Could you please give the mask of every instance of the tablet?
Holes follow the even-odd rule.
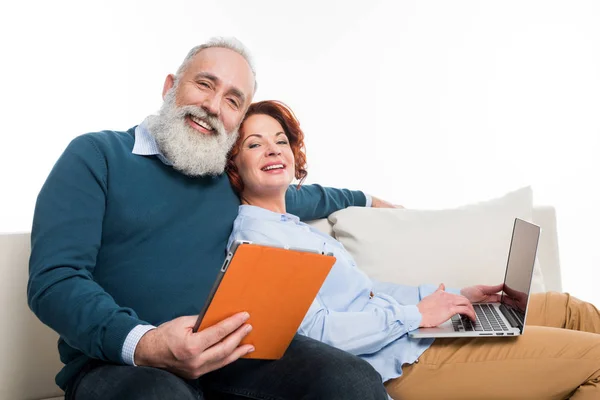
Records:
[[[239,312],[246,311],[251,315],[247,323],[252,325],[252,331],[242,340],[241,344],[252,344],[256,350],[243,358],[266,359],[280,359],[291,342],[301,323],[336,260],[333,255],[310,250],[294,248],[282,248],[257,244],[245,241],[236,241],[231,247],[210,293],[194,327],[194,332],[209,327]]]

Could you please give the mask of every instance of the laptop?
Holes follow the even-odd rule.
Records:
[[[252,324],[253,330],[242,340],[241,344],[252,344],[256,349],[242,358],[266,359],[278,359],[283,356],[336,260],[333,254],[307,249],[263,245],[246,241],[235,241],[231,247],[208,297],[198,316],[193,332],[212,326],[226,318],[242,311],[246,311],[251,315],[247,323]]]
[[[529,222],[516,218],[514,223],[505,276],[503,290],[500,303],[481,303],[473,304],[478,321],[473,322],[466,316],[456,315],[441,325],[431,328],[420,328],[408,334],[413,338],[444,338],[467,337],[512,337],[521,335],[524,331],[532,278],[540,234],[540,227]]]

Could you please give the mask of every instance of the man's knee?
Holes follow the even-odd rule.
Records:
[[[263,394],[265,398],[300,398],[308,400],[386,400],[387,396],[380,375],[365,361],[348,353],[304,336],[297,335],[281,360],[272,361],[248,360],[239,360],[221,369],[208,374],[200,379],[204,386],[216,392],[233,393],[232,389],[249,393]]]
[[[77,400],[99,399],[158,400],[173,398],[187,400],[195,400],[204,399],[200,391],[172,373],[159,369],[147,367],[136,367],[109,365],[105,365],[95,368],[86,374],[77,387],[73,398]]]
[[[199,391],[193,388],[182,379],[169,372],[155,368],[145,367],[136,367],[137,373],[133,375],[130,379],[122,383],[119,388],[121,395],[116,398],[129,399],[149,399],[156,400],[170,398],[176,399],[195,400],[202,399]]]

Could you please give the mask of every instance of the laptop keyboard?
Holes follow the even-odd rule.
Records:
[[[487,304],[473,304],[477,319],[476,322],[471,321],[468,317],[459,315],[454,315],[451,319],[454,330],[458,331],[509,331],[506,325],[502,320],[495,307]]]

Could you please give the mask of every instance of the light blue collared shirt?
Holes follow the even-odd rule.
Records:
[[[416,305],[423,298],[438,289],[436,285],[423,285],[415,287],[373,281],[357,267],[353,259],[340,242],[302,222],[294,215],[277,213],[255,206],[241,205],[229,242],[229,246],[236,240],[247,240],[258,243],[309,249],[333,253],[337,260],[299,328],[298,333],[326,343],[356,355],[370,363],[381,375],[384,382],[402,375],[402,364],[415,362],[432,343],[434,339],[413,339],[408,337],[407,333],[418,328],[421,321],[421,315]]]
[[[132,150],[132,154],[147,156],[156,156],[165,164],[171,166],[172,164],[162,153],[159,148],[154,137],[152,136],[147,127],[147,119],[135,128],[135,134],[134,145]],[[156,327],[152,325],[138,325],[128,333],[122,348],[121,357],[124,363],[130,365],[136,365],[134,361],[135,350],[143,335]],[[373,198],[365,193],[366,203],[365,207],[371,207]]]
[[[162,153],[159,149],[155,139],[150,133],[147,127],[147,118],[142,123],[135,128],[135,134],[134,145],[132,150],[132,154],[140,155],[144,155],[148,156],[153,155],[157,156],[164,164],[171,166],[172,164]]]

